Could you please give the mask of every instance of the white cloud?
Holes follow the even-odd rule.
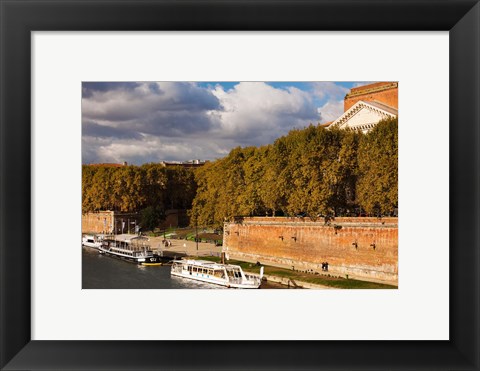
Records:
[[[324,123],[336,120],[338,118],[344,113],[344,104],[343,100],[339,100],[341,101],[329,101],[324,105],[320,108],[318,108],[318,112],[320,113],[322,120],[321,118],[321,123]]]
[[[287,134],[291,129],[336,119],[343,111],[343,97],[347,89],[330,82],[311,84],[312,89],[308,91],[293,87],[278,88],[262,82],[241,82],[226,91],[222,85],[204,87],[196,83],[180,82],[161,82],[157,83],[85,83],[83,87],[82,112],[82,159],[83,163],[100,162],[127,162],[137,164],[167,160],[213,159],[225,156],[233,147],[270,144],[279,137]],[[318,108],[318,101],[325,102],[322,107]]]
[[[86,137],[82,138],[82,163],[119,163],[126,161],[132,164],[140,164],[149,162],[170,161],[179,161],[195,159],[212,159],[223,157],[235,146],[235,143],[225,140],[220,143],[217,141],[199,141],[194,138],[175,139],[165,138],[154,136],[149,136],[141,140]]]
[[[198,129],[203,130],[208,129],[210,122],[206,114],[210,110],[219,108],[219,102],[209,90],[200,88],[194,83],[184,82],[180,83],[164,82],[154,83],[137,83],[107,90],[95,90],[96,85],[90,83],[88,90],[84,91],[84,96],[82,100],[82,117],[84,121],[88,120],[106,126],[128,130],[134,129],[139,132],[156,134],[159,130],[163,132],[174,129],[181,130],[185,128],[187,133]]]
[[[349,89],[337,84],[333,82],[313,82],[312,84],[313,90],[315,94],[319,100],[327,99],[329,100],[333,99],[334,100],[338,100],[343,99],[345,95],[349,92]]]
[[[217,136],[232,139],[236,138],[241,142],[249,141],[253,144],[257,145],[270,143],[279,136],[284,135],[294,127],[303,127],[312,122],[316,123],[320,118],[312,100],[311,95],[296,88],[291,87],[286,90],[275,88],[262,82],[242,82],[226,92],[221,86],[217,86],[212,92],[219,100],[224,110],[211,113],[218,118],[220,125],[217,130]]]

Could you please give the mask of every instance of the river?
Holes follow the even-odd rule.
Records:
[[[227,289],[222,286],[199,282],[178,277],[171,277],[170,272],[170,266],[142,266],[99,254],[97,250],[86,247],[82,247],[82,288],[85,289]],[[262,283],[261,289],[287,289],[286,286],[270,283]]]

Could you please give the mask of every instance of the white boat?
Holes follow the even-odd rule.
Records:
[[[132,235],[117,235],[103,240],[102,244],[99,248],[100,254],[121,259],[127,261],[143,265],[160,265],[165,262],[173,260],[171,258],[157,254],[152,251],[149,244],[147,244],[148,238]]]
[[[261,267],[260,271],[260,275],[250,274],[244,273],[241,267],[237,265],[225,264],[202,260],[176,260],[172,262],[171,275],[204,282],[221,285],[231,288],[242,288],[246,289],[250,288],[255,289],[259,288],[263,275],[264,267]]]
[[[97,249],[101,247],[104,237],[104,235],[99,234],[97,235],[83,235],[82,238],[82,246],[85,246]]]

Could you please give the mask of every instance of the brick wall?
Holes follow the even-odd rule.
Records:
[[[350,108],[357,102],[360,100],[367,101],[378,101],[394,108],[398,109],[398,84],[394,83],[377,83],[369,85],[356,88],[352,88],[350,93],[345,96],[344,103],[344,111],[346,111]]]
[[[189,219],[186,210],[182,209],[170,209],[165,212],[165,219],[159,226],[160,229],[164,229],[181,227],[185,227],[189,225]]]
[[[243,259],[249,261],[259,261],[264,264],[270,263],[276,265],[303,270],[310,269],[321,271],[321,263],[327,261],[329,264],[329,272],[343,276],[347,275],[367,279],[387,281],[398,284],[398,218],[337,218],[326,225],[324,220],[313,222],[309,219],[289,218],[247,218],[236,222],[225,223],[224,242],[224,248],[232,259]]]
[[[102,211],[100,212],[95,212],[84,214],[82,216],[82,233],[106,233],[111,231],[111,227],[113,224],[114,211]]]
[[[116,213],[112,211],[102,211],[87,213],[82,215],[82,233],[110,233],[115,224],[115,233],[122,233],[122,223],[126,223],[123,228],[123,233],[127,233],[130,225],[130,233],[135,233],[135,225],[140,225],[141,219],[140,213]],[[172,227],[187,226],[189,222],[186,210],[166,210],[166,218],[159,226],[159,228],[164,229]]]

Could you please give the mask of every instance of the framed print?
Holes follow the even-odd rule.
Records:
[[[437,164],[448,163],[448,152],[442,149],[448,148],[448,103],[448,89],[444,88],[448,83],[448,37],[447,33],[432,35],[387,34],[383,35],[357,34],[341,34],[305,33],[290,35],[280,32],[273,34],[243,33],[227,33],[220,35],[216,33],[184,32],[101,35],[89,35],[34,32],[32,36],[34,65],[32,83],[34,87],[32,126],[46,128],[35,132],[33,162],[36,186],[34,191],[35,207],[32,259],[33,275],[32,304],[36,309],[33,315],[32,337],[37,340],[69,339],[88,340],[94,335],[96,339],[109,340],[207,340],[291,340],[295,339],[324,340],[356,339],[373,340],[423,339],[440,340],[448,338],[448,290],[444,289],[448,280],[448,219],[436,220],[434,225],[429,225],[430,220],[422,220],[422,230],[418,229],[415,217],[408,216],[415,208],[412,203],[420,204],[431,213],[443,212],[443,208],[438,209],[441,204],[435,203],[435,199],[448,197],[448,172],[435,169]],[[390,76],[395,80],[401,81],[400,88],[394,82],[380,83],[360,83],[359,89],[353,88],[355,93],[374,90],[378,99],[382,99],[382,95],[398,92],[401,104],[402,117],[407,121],[434,122],[438,131],[435,142],[430,143],[430,149],[420,158],[417,151],[400,151],[399,174],[400,195],[406,195],[401,200],[403,218],[398,237],[403,246],[421,246],[421,248],[400,248],[400,272],[407,272],[400,275],[400,290],[384,290],[385,286],[375,286],[381,290],[356,290],[350,294],[340,293],[336,290],[322,290],[315,296],[308,290],[254,290],[233,291],[229,290],[187,291],[178,288],[190,286],[182,276],[171,277],[168,261],[162,266],[147,266],[120,262],[111,255],[109,249],[102,250],[102,255],[88,247],[82,248],[81,275],[79,269],[77,249],[53,242],[44,246],[37,241],[50,240],[52,231],[51,220],[55,221],[54,225],[56,241],[69,241],[77,232],[79,215],[82,214],[82,226],[86,217],[91,223],[85,228],[96,229],[114,226],[115,232],[105,242],[113,248],[113,239],[120,239],[122,254],[130,242],[124,242],[127,236],[131,238],[127,225],[132,226],[133,215],[117,214],[117,218],[113,221],[99,212],[83,213],[79,210],[80,202],[67,207],[67,200],[77,200],[79,192],[74,191],[85,178],[79,179],[77,169],[69,164],[82,162],[82,172],[96,173],[91,179],[98,179],[98,174],[124,174],[119,177],[115,175],[115,184],[119,184],[131,174],[137,173],[140,177],[145,167],[136,161],[140,154],[157,156],[162,161],[167,155],[171,161],[181,161],[189,150],[213,148],[208,142],[212,139],[216,143],[214,147],[223,149],[225,139],[231,142],[241,140],[243,145],[233,145],[237,147],[252,148],[243,144],[247,141],[274,142],[273,138],[278,137],[283,130],[290,131],[289,123],[295,120],[297,126],[310,126],[305,116],[313,114],[315,119],[319,108],[323,115],[325,104],[315,104],[312,95],[312,86],[326,96],[326,91],[338,91],[341,111],[345,109],[344,93],[348,91],[349,82],[324,82],[325,70],[331,74],[340,63],[336,60],[319,61],[320,52],[310,51],[310,58],[302,62],[302,69],[285,68],[296,64],[296,54],[309,45],[319,45],[347,63],[350,54],[361,55],[365,45],[374,43],[381,44],[387,42],[400,54],[412,53],[418,58],[400,59],[383,66],[368,59],[359,58],[356,62],[357,70],[368,76]],[[395,269],[397,241],[394,219],[360,217],[352,222],[345,224],[339,214],[330,224],[319,216],[315,222],[310,217],[301,217],[301,210],[296,211],[290,207],[308,197],[289,197],[286,206],[296,213],[294,218],[277,216],[256,215],[253,220],[245,217],[242,222],[237,218],[228,228],[223,237],[226,261],[247,259],[238,256],[239,250],[234,244],[248,233],[251,240],[265,228],[263,223],[261,230],[255,226],[257,220],[268,222],[269,227],[277,230],[267,238],[257,237],[257,241],[246,247],[255,248],[263,239],[266,243],[257,256],[250,258],[242,270],[259,275],[262,265],[267,283],[282,274],[295,275],[295,285],[304,287],[306,278],[308,284],[361,284],[352,277],[354,272],[347,271],[341,278],[339,270],[352,268],[341,266],[335,256],[352,256],[353,264],[358,264],[359,257],[364,257],[362,274],[375,274],[395,281]],[[125,313],[140,314],[143,308],[161,308],[168,302],[168,312],[173,312],[180,318],[188,318],[191,314],[191,300],[210,303],[195,308],[195,318],[209,318],[213,315],[216,321],[228,323],[232,317],[236,318],[234,332],[189,333],[189,321],[157,321],[147,326],[134,327],[129,333],[114,324],[122,321]],[[149,240],[141,239],[146,247],[151,246],[153,259],[161,252],[163,258],[170,259],[174,252],[196,256],[197,247],[195,242],[171,237],[171,230],[157,230],[158,236],[148,230],[141,230]],[[302,178],[301,172],[314,170],[319,167],[309,170],[309,163],[318,163],[315,158],[305,163],[309,152],[306,137],[303,145],[295,146],[292,142],[291,147],[297,149],[293,155],[282,156],[268,166],[270,179],[279,177],[276,164],[281,164],[288,172],[279,183],[293,181],[297,184]],[[238,187],[232,187],[232,183],[222,184],[214,197],[219,212],[217,218],[225,225],[223,212],[228,212],[227,206],[232,209],[238,199],[251,199],[247,197],[239,197],[238,192],[243,188],[237,177],[226,176],[228,169],[222,167],[222,161],[202,165],[198,170],[204,173],[213,167],[221,166],[222,180],[234,179]],[[113,145],[102,145],[96,150],[95,143],[107,143],[109,139],[101,125],[120,125],[111,121],[129,122],[120,117],[123,111],[135,115],[135,128],[147,124],[142,130],[142,136],[132,135],[114,140]],[[159,110],[162,104],[166,104],[171,108],[167,111],[171,118],[181,113],[183,119],[177,119],[174,132],[164,130],[150,131],[148,124],[153,119],[162,129],[164,121],[148,109],[149,105],[155,107],[155,111],[164,116],[166,110]],[[402,145],[413,148],[421,148],[421,143],[416,142],[428,137],[429,126],[416,127],[416,136],[409,136],[405,131],[410,125],[399,126],[398,134]],[[441,290],[431,290],[426,304],[423,298],[424,294],[415,280],[421,272],[425,275],[435,275],[437,270],[446,273],[437,277],[437,283]],[[344,131],[338,132],[316,125],[307,130],[293,131],[301,139],[303,134],[308,133],[310,139],[323,140],[334,134],[338,139]],[[282,252],[281,260],[295,260],[287,271],[274,267],[275,261],[271,262],[274,251],[269,255],[261,252],[272,247]],[[233,63],[229,56],[235,53],[240,54],[236,59],[240,67],[236,73],[243,81],[239,82],[231,81],[227,83],[234,88],[226,88],[227,84],[218,81],[227,78]],[[256,309],[252,311],[261,317],[261,331],[252,331],[249,325],[253,319],[244,313],[245,307],[253,304]],[[97,153],[117,155],[120,151],[123,157],[100,160],[101,166],[94,159],[83,161],[78,156],[81,152],[90,155]],[[203,261],[205,248],[213,252],[207,257],[220,260],[220,249],[212,244],[199,241],[198,246]],[[75,149],[80,135],[77,124],[68,131],[64,130],[64,122],[76,122],[81,115],[83,124],[81,150]],[[303,316],[296,316],[296,327],[279,327],[277,324],[300,308]],[[92,197],[91,192],[96,189],[106,190],[112,182],[105,178],[99,186],[84,187],[90,192],[82,200],[100,200],[96,195]],[[97,307],[109,313],[110,321],[105,321],[102,316],[82,317],[81,313]],[[93,71],[85,73],[85,65],[76,66],[85,54],[95,55]],[[414,110],[419,100],[425,103],[428,98],[438,105],[435,112]],[[425,179],[436,170],[436,198],[426,198],[422,195],[433,193]],[[62,213],[63,217],[59,219],[47,213],[60,207],[53,207],[58,196],[63,193]],[[182,143],[195,136],[188,146],[172,145],[180,139],[174,134],[182,131],[182,122],[187,123],[190,131],[181,135]],[[325,249],[329,244],[321,239],[331,239],[335,244],[329,248],[329,256],[323,259],[320,251],[315,267],[316,247]],[[216,64],[211,64],[209,56],[211,45],[222,44],[222,53],[216,57]],[[201,125],[197,125],[184,114],[190,112],[188,102],[195,100],[195,117],[201,118]],[[53,183],[48,180],[56,176],[51,163],[64,167],[62,182]],[[353,236],[352,223],[361,223],[366,227],[371,224],[364,236]],[[119,109],[115,108],[110,119],[106,121],[105,109],[118,99],[122,100]],[[142,185],[137,183],[130,193],[136,197],[121,197],[117,200],[140,200],[138,191],[142,189]],[[430,267],[420,269],[417,265],[429,255],[435,256],[435,263]],[[344,114],[362,107],[356,119],[366,113],[364,104],[356,102]],[[203,115],[199,101],[208,103],[210,117],[214,117],[213,122]],[[168,132],[169,153],[162,153],[162,134]],[[203,210],[198,210],[198,233],[201,238],[203,231]],[[226,162],[249,154],[236,150],[226,157]],[[314,266],[304,267],[292,254],[301,252],[305,260]],[[52,145],[44,146],[52,140],[51,132],[63,132],[61,144],[54,139]],[[78,104],[78,81],[82,81],[82,113]],[[337,318],[343,318],[344,326],[340,327],[335,326],[335,321],[325,321],[321,318]],[[430,94],[426,97],[416,84],[422,80],[422,85],[429,86]],[[388,320],[388,317],[395,317],[396,321],[387,327],[373,325]],[[148,165],[150,171],[157,169],[161,177],[163,169],[175,169],[158,165]],[[142,94],[142,107],[139,113],[135,107],[138,100],[131,95]],[[211,107],[220,98],[222,107],[239,107],[235,110]],[[149,140],[132,151],[147,131]],[[392,236],[367,236],[377,229]],[[142,71],[128,68],[138,61],[142,60]],[[70,264],[60,265],[51,256],[60,256]],[[198,266],[196,271],[192,268],[192,276],[202,278],[201,274],[209,276],[208,272],[198,272]],[[214,180],[208,188],[216,189],[217,177],[209,177],[205,180]],[[421,233],[425,229],[440,229],[435,235]],[[212,314],[212,308],[224,308],[225,299],[230,303],[228,310],[216,310]],[[295,226],[295,231],[279,225],[282,221]],[[406,302],[421,302],[422,306],[402,306]],[[334,73],[345,77],[345,65]],[[338,50],[334,48],[349,43],[353,44],[347,49]],[[378,238],[378,248],[373,249],[371,238]],[[279,107],[283,113],[288,106],[289,113],[278,115],[275,107]],[[173,290],[162,290],[171,283],[178,286]],[[305,207],[319,207],[311,199]],[[363,304],[356,307],[355,300],[358,294]],[[426,41],[430,45],[427,56],[423,51]],[[196,56],[195,66],[190,63],[192,51]],[[296,118],[296,107],[301,107],[301,118]],[[292,299],[296,303],[293,308],[284,304]],[[59,291],[63,293],[61,299],[50,294]],[[376,264],[377,268],[367,269],[368,262]],[[322,261],[329,263],[328,269],[322,270]],[[137,51],[128,55],[123,54],[124,49]],[[108,84],[96,83],[100,79],[110,80]],[[162,48],[149,49],[149,45],[162,45]],[[285,166],[285,158],[291,159],[291,166]],[[186,229],[177,229],[175,234],[185,233]],[[172,242],[168,246],[161,246],[161,241]],[[298,52],[284,55],[286,49]],[[51,57],[59,50],[63,52],[55,58]],[[95,134],[96,129],[102,129],[101,136]],[[97,113],[103,115],[102,120],[94,117]],[[191,227],[189,233],[197,230],[196,225]],[[136,82],[118,83],[122,79]],[[150,81],[152,75],[156,76],[157,82]],[[134,154],[134,158],[128,156],[125,150]],[[260,78],[277,82],[261,82]],[[294,172],[299,175],[291,177],[287,174]],[[280,82],[280,79],[300,82]],[[191,99],[192,94],[203,99]],[[308,212],[323,212],[312,208]],[[179,78],[187,78],[187,81],[179,82]],[[62,154],[61,159],[56,155],[59,150]],[[255,81],[246,81],[245,75]],[[170,105],[171,100],[178,103],[174,106]],[[224,115],[229,118],[223,125]],[[315,184],[313,191],[321,189]],[[231,189],[225,194],[221,189]],[[240,126],[238,118],[239,113],[242,121]],[[190,156],[202,159],[206,156]],[[177,147],[183,148],[178,155]],[[364,318],[362,322],[357,321],[358,317]],[[303,162],[304,166],[299,169],[298,165]],[[127,160],[127,165],[118,162]],[[206,204],[201,209],[209,210]],[[255,55],[257,59],[252,59],[249,55]],[[266,317],[259,313],[270,313]],[[289,133],[284,139],[292,138]],[[215,86],[214,93],[209,86]],[[241,161],[231,162],[243,165]],[[182,183],[176,183],[177,190]],[[284,103],[278,104],[279,97]],[[164,175],[174,174],[173,170]],[[59,97],[55,92],[63,92]],[[357,99],[362,94],[351,97]],[[150,117],[146,122],[142,117]],[[270,123],[281,125],[272,127]],[[200,126],[201,130],[191,130]],[[299,189],[292,184],[291,189]],[[306,251],[314,255],[306,256]],[[60,282],[57,276],[64,277]],[[51,321],[58,325],[50,326]],[[62,76],[59,82],[56,76]],[[244,119],[250,117],[247,124]],[[414,276],[408,272],[417,272]],[[351,314],[355,306],[355,315]],[[268,43],[269,49],[263,48]],[[79,310],[79,315],[72,314]],[[316,83],[308,80],[314,78]],[[113,265],[108,269],[106,264]],[[82,230],[86,233],[94,231]],[[180,107],[179,113],[175,108]],[[79,287],[83,290],[72,289]],[[71,320],[72,315],[77,319]],[[395,190],[395,186],[388,188]],[[312,273],[313,268],[317,274]]]
[[[478,206],[480,6],[477,1],[385,2],[345,1],[338,2],[248,1],[199,1],[195,2],[143,1],[1,1],[1,216],[0,231],[1,271],[1,368],[6,370],[27,369],[444,369],[479,370]],[[97,83],[86,90],[86,82],[168,81],[178,90],[172,82],[265,81],[357,81],[362,73],[365,87],[379,81],[398,81],[400,121],[413,126],[400,127],[400,173],[400,199],[407,183],[412,191],[404,194],[406,217],[400,221],[398,290],[290,290],[244,290],[250,293],[225,290],[96,290],[81,286],[81,262],[75,242],[80,234],[80,173],[82,114],[81,99],[96,91],[100,100],[108,101],[111,91]],[[107,121],[95,104],[87,99],[84,103],[98,126]],[[119,117],[134,97],[123,89],[125,100],[113,110]],[[138,224],[125,215],[119,222],[120,232]],[[133,318],[145,321],[146,326],[126,326]],[[144,84],[142,88],[170,90],[160,84]],[[243,231],[232,223],[230,240]],[[217,94],[227,94],[227,86],[219,84]],[[292,247],[299,236],[288,236]],[[400,73],[402,65],[409,67],[409,73]],[[298,84],[294,91],[306,95]],[[370,106],[387,110],[377,102]],[[153,74],[145,71],[160,65]],[[283,234],[275,239],[286,243]],[[210,105],[210,114],[219,114]]]

